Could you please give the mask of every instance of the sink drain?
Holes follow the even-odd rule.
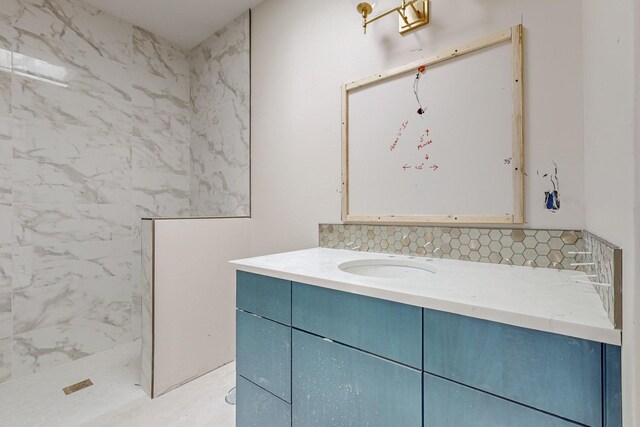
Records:
[[[225,398],[225,402],[230,405],[236,405],[236,387],[234,387],[226,394]]]

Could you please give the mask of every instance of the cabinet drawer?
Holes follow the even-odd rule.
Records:
[[[291,406],[285,402],[250,382],[239,375],[236,376],[236,427],[291,427]]]
[[[236,314],[237,332],[237,346],[236,367],[237,373],[287,402],[291,403],[291,328],[263,318],[238,310]]]
[[[424,374],[424,405],[425,427],[478,427],[482,426],[501,427],[574,427],[578,425],[515,403],[454,383],[444,379]]]
[[[291,282],[284,280],[245,272],[241,271],[237,271],[236,280],[237,285],[236,306],[243,310],[287,325],[291,325]]]
[[[364,296],[296,283],[294,281],[292,291],[293,310],[292,323],[294,327],[361,349],[418,369],[422,369],[422,312],[421,308]]]
[[[293,381],[292,426],[297,427],[324,427],[328,426],[357,427],[363,426],[376,427],[400,426],[405,427],[422,427],[422,372],[294,329],[293,334]]]
[[[424,371],[533,407],[573,421],[591,426],[602,426],[602,393],[601,344],[554,334],[526,329],[457,315],[425,309],[424,320]]]

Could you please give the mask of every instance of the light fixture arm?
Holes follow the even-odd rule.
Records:
[[[358,7],[358,11],[361,15],[363,19],[363,26],[365,35],[368,25],[391,14],[395,14],[397,12],[404,23],[405,30],[400,29],[402,34],[427,24],[429,19],[428,16],[428,0],[402,0],[402,4],[398,6],[372,18],[368,16],[373,12],[373,8],[366,2],[360,3]],[[409,7],[417,19],[417,22],[410,22],[407,16],[407,10]],[[420,8],[424,5],[425,13],[415,6],[416,3],[421,3]]]
[[[407,19],[407,15],[405,12],[406,9],[399,8],[395,10],[397,10],[405,24],[409,25],[409,20]]]
[[[410,6],[414,12],[417,17],[422,18],[422,13],[417,9],[416,9],[415,5],[415,1],[413,1],[407,6]]]

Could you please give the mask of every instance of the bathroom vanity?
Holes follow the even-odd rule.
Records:
[[[593,288],[577,283],[575,272],[317,248],[232,262],[237,270],[237,426],[302,427],[325,426],[603,426],[621,426],[620,355],[620,331],[613,328]]]

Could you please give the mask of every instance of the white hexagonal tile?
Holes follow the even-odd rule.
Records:
[[[544,256],[548,255],[551,249],[547,243],[539,243],[536,247],[535,249],[538,255]]]
[[[545,256],[538,256],[535,261],[538,267],[546,268],[550,266],[550,260]]]
[[[527,236],[523,241],[525,248],[531,249],[535,248],[538,243],[538,241],[532,236]]]
[[[511,247],[514,253],[519,254],[523,254],[525,249],[525,245],[521,242],[514,242],[512,246]]]
[[[489,236],[491,240],[498,241],[499,241],[502,236],[502,232],[501,234],[500,230],[494,229],[489,232]]]
[[[564,243],[561,238],[557,237],[553,237],[549,240],[548,244],[552,250],[560,250],[564,245]]]
[[[547,242],[550,238],[551,237],[549,233],[545,230],[538,230],[536,233],[536,239],[540,242]]]
[[[500,251],[500,255],[504,258],[512,259],[510,258],[512,258],[514,254],[512,249],[509,247],[505,247]]]

